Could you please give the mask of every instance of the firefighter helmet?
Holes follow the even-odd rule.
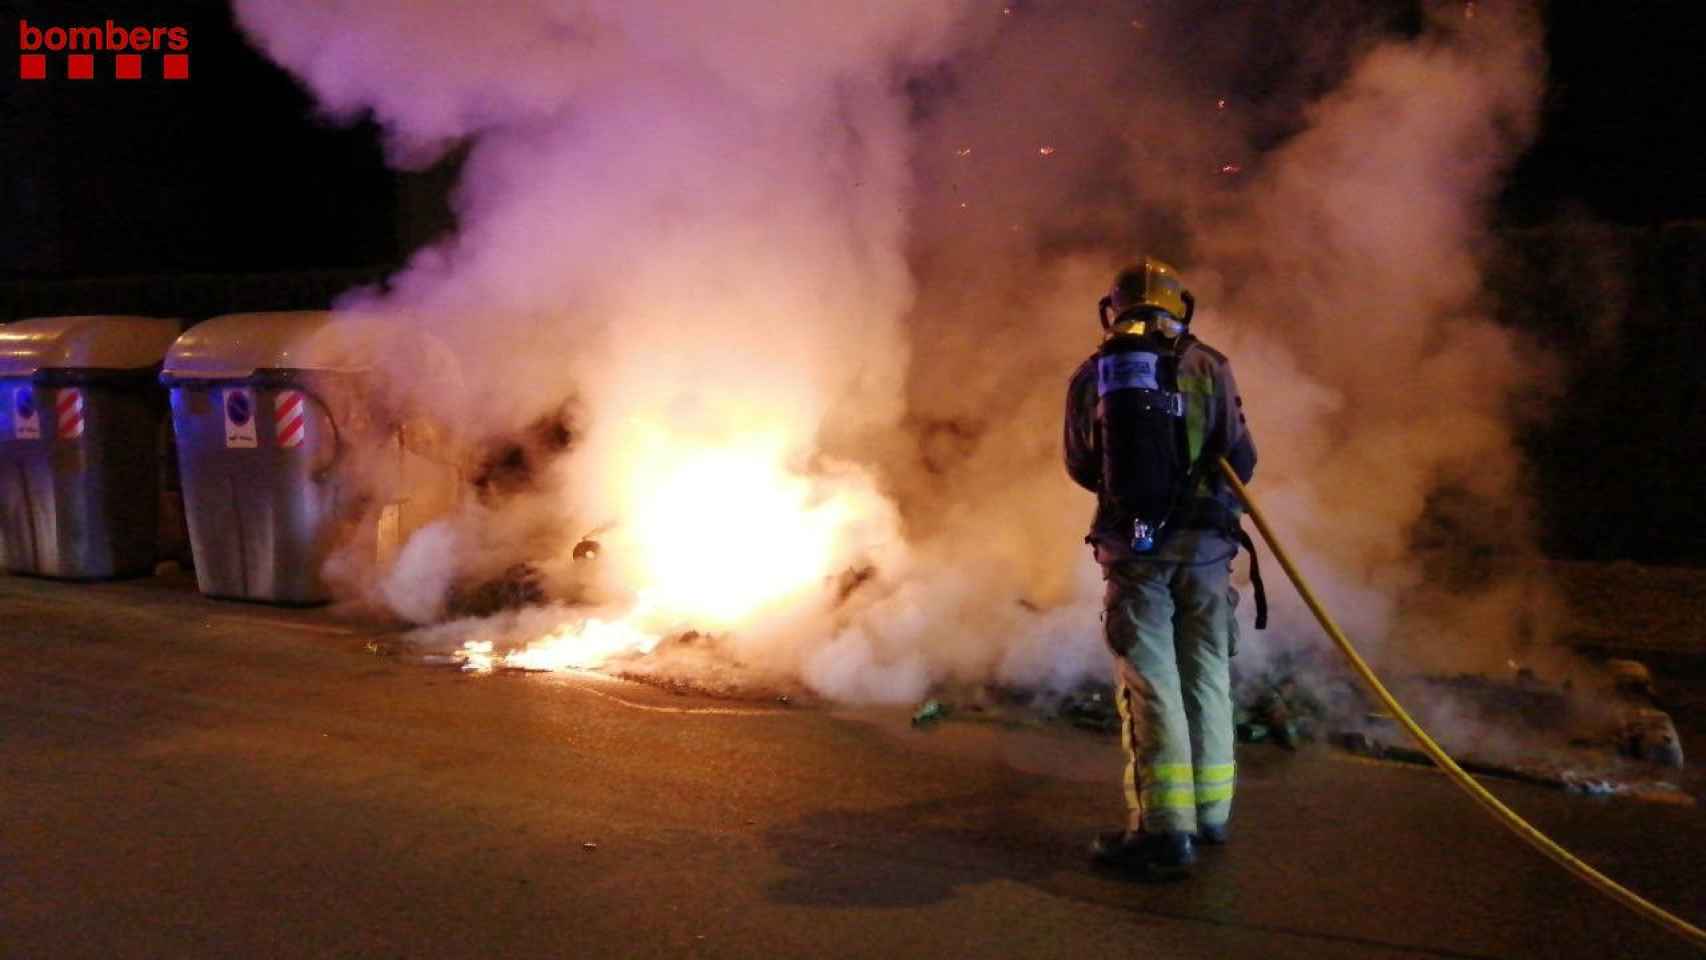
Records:
[[[1185,290],[1176,270],[1168,264],[1152,257],[1146,257],[1139,263],[1120,271],[1107,298],[1102,301],[1101,313],[1104,329],[1111,333],[1119,326],[1128,326],[1148,318],[1157,311],[1163,312],[1175,323],[1167,324],[1175,333],[1188,323],[1194,310],[1194,298]]]

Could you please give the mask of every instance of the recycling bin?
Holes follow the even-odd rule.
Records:
[[[379,358],[405,356],[409,333],[342,321],[327,312],[232,313],[191,327],[168,351],[160,379],[168,388],[189,534],[199,589],[208,596],[295,606],[317,605],[333,599],[327,561],[338,553],[344,567],[376,568],[410,532],[446,510],[459,491],[460,474],[453,463],[429,462],[425,477],[404,448],[408,419],[376,392]]]
[[[165,398],[155,379],[167,350],[182,328],[177,320],[131,316],[70,316],[26,319],[0,326],[0,555],[8,572],[76,580],[93,580],[148,574],[154,569],[160,536],[161,435],[165,418]]]

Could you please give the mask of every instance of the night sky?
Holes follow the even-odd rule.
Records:
[[[1703,87],[1696,3],[1653,1],[1619,6],[1583,3],[1552,3],[1547,12],[1547,52],[1552,65],[1540,139],[1515,169],[1504,199],[1505,215],[1515,222],[1540,223],[1573,206],[1596,219],[1623,224],[1652,224],[1706,218],[1706,166],[1701,163],[1706,142],[1706,109],[1700,95]]]
[[[85,4],[85,8],[122,23],[188,25],[191,36],[189,81],[158,80],[158,57],[140,81],[117,81],[99,71],[92,81],[21,81],[7,57],[3,141],[4,194],[0,204],[10,225],[0,250],[6,272],[14,276],[81,276],[158,272],[263,271],[376,264],[397,258],[395,178],[386,170],[372,127],[339,127],[314,116],[311,101],[292,79],[260,57],[236,34],[223,2]],[[9,47],[17,47],[19,17],[46,24],[73,22],[64,3],[18,3],[19,14],[5,17]]]
[[[133,2],[99,4],[102,15],[122,22],[183,24],[192,28],[193,73],[190,81],[20,81],[8,58],[0,152],[4,181],[0,210],[10,227],[0,245],[0,270],[10,277],[79,276],[158,272],[258,271],[373,266],[391,263],[445,225],[443,177],[402,177],[386,169],[372,124],[343,125],[315,115],[311,101],[291,79],[250,49],[233,28],[223,1]],[[1554,4],[1548,13],[1548,51],[1553,68],[1540,139],[1518,165],[1501,200],[1500,218],[1509,225],[1540,225],[1564,214],[1620,224],[1647,225],[1706,217],[1706,182],[1700,152],[1706,144],[1706,109],[1698,95],[1699,57],[1687,4],[1643,3],[1610,16],[1594,4]],[[63,24],[68,4],[13,2],[5,18],[10,45],[18,44],[17,20]]]
[[[199,303],[245,309],[313,305],[345,286],[343,270],[379,274],[452,225],[448,196],[453,167],[403,175],[388,169],[373,125],[321,117],[296,82],[247,47],[222,0],[114,0],[101,4],[15,1],[0,6],[9,47],[0,96],[0,319],[6,313],[117,309],[115,299],[195,317],[199,308],[163,307],[111,285],[111,278],[146,278],[151,290],[170,277],[325,274],[324,282],[255,290],[202,283]],[[1706,379],[1702,237],[1706,218],[1706,112],[1700,93],[1700,46],[1691,3],[1646,2],[1615,9],[1603,4],[1552,3],[1546,13],[1550,75],[1540,138],[1516,165],[1494,213],[1506,234],[1561,225],[1619,227],[1630,278],[1628,329],[1644,332],[1593,363],[1568,311],[1573,296],[1591,310],[1597,287],[1572,268],[1568,244],[1520,243],[1522,276],[1494,275],[1509,314],[1572,360],[1573,415],[1533,429],[1527,440],[1538,469],[1550,545],[1562,554],[1706,563],[1706,510],[1697,495],[1705,486],[1701,381]],[[48,24],[106,20],[191,28],[191,79],[123,81],[20,80],[16,55],[19,19]],[[1645,392],[1641,403],[1684,431],[1632,431],[1613,412],[1631,409],[1630,384]],[[273,302],[279,289],[304,302]]]

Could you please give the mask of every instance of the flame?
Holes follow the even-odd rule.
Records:
[[[496,667],[498,658],[493,651],[494,644],[488,640],[475,640],[466,642],[456,656],[462,663],[461,669],[466,672],[485,673],[490,672]]]
[[[686,438],[664,429],[632,428],[618,463],[621,517],[600,555],[630,589],[630,602],[598,616],[571,615],[547,633],[511,652],[496,652],[489,640],[467,641],[457,655],[465,671],[484,673],[503,667],[528,670],[596,670],[625,655],[651,653],[665,636],[690,630],[713,633],[734,630],[816,595],[830,584],[856,553],[856,531],[870,531],[872,518],[887,519],[889,506],[863,473],[811,475],[794,468],[784,434],[746,436],[722,445]]]
[[[590,670],[599,668],[615,657],[631,653],[649,653],[661,639],[658,635],[646,632],[627,619],[609,622],[596,618],[589,618],[575,623],[566,624],[525,648],[505,657],[503,662],[508,666],[528,670]]]
[[[646,631],[635,624],[644,617],[630,615],[622,620],[610,621],[590,617],[565,623],[537,640],[509,653],[498,654],[491,640],[473,640],[466,642],[456,655],[464,672],[489,673],[500,667],[537,671],[595,670],[624,655],[649,653],[661,641],[661,636]]]
[[[625,541],[635,554],[644,605],[659,615],[676,618],[700,629],[727,629],[824,581],[832,573],[838,532],[848,519],[841,503],[816,497],[811,479],[787,470],[780,444],[759,442],[734,447],[700,448],[684,455],[672,449],[668,462],[632,472]]]

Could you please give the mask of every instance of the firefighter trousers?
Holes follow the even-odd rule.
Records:
[[[1122,744],[1128,756],[1124,782],[1131,831],[1194,832],[1203,827],[1224,826],[1230,815],[1235,784],[1234,721],[1230,684],[1230,658],[1236,647],[1236,592],[1230,585],[1230,559],[1236,548],[1228,542],[1223,550],[1211,543],[1182,557],[1132,560],[1106,565],[1105,633],[1116,660]]]

